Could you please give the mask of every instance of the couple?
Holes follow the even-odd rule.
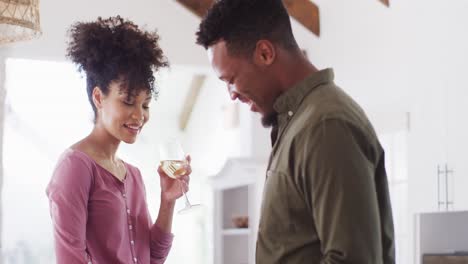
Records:
[[[262,115],[263,126],[272,128],[271,135],[273,148],[269,161],[262,206],[256,253],[256,264],[300,263],[321,263],[386,264],[395,263],[393,223],[384,162],[384,152],[370,123],[361,109],[346,93],[333,83],[333,70],[317,70],[304,56],[294,39],[288,14],[281,0],[217,0],[201,23],[197,35],[197,42],[207,50],[209,60],[217,76],[226,83],[229,96],[249,105],[251,110]],[[86,73],[88,98],[95,114],[95,125],[90,135],[67,149],[61,157],[47,190],[54,227],[57,264],[89,263],[109,264],[128,263],[164,263],[172,244],[171,228],[175,201],[182,195],[179,184],[187,191],[190,172],[190,157],[187,156],[187,173],[180,182],[171,180],[160,167],[158,171],[161,185],[161,203],[156,221],[152,222],[149,216],[141,174],[137,168],[119,159],[116,155],[120,142],[133,143],[149,117],[149,104],[156,94],[153,73],[168,65],[159,46],[157,33],[143,31],[130,21],[116,17],[88,23],[76,23],[70,30],[71,39],[68,49],[68,57]]]

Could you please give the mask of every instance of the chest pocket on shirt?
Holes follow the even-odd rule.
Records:
[[[267,237],[272,236],[271,239],[279,240],[278,235],[286,234],[290,234],[291,228],[292,228],[290,216],[290,206],[288,196],[291,185],[287,174],[277,171],[269,170],[267,173],[267,177],[264,190],[261,213],[261,217],[259,225],[259,233]],[[287,239],[284,235],[282,239]]]

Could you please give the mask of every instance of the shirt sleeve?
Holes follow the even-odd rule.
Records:
[[[64,158],[58,165],[55,170],[46,192],[48,196],[50,205],[50,212],[54,229],[55,246],[57,263],[78,264],[87,263],[91,263],[91,259],[87,252],[86,243],[87,208],[91,183],[92,174],[91,170],[84,161],[77,157],[70,156]]]
[[[312,213],[317,231],[321,244],[322,258],[320,264],[358,263],[365,264],[382,263],[382,238],[377,191],[374,178],[376,166],[372,156],[375,155],[372,145],[363,133],[351,124],[342,120],[332,119],[322,121],[320,125],[306,136],[303,143],[302,160],[306,161],[304,166],[302,186],[306,201]]]
[[[151,264],[163,264],[165,261],[170,251],[172,244],[173,238],[173,234],[167,233],[162,230],[154,223],[151,229],[151,242],[150,248],[151,260]]]
[[[139,169],[135,167],[136,173],[138,176],[140,182],[143,190],[144,196],[143,195],[145,205],[147,210],[148,220],[150,227],[150,264],[163,264],[166,260],[169,254],[170,250],[172,246],[173,238],[174,237],[172,233],[168,233],[159,228],[156,224],[152,222],[151,215],[148,208],[147,203],[146,190],[141,173]]]

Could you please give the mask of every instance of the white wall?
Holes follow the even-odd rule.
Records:
[[[318,67],[334,67],[337,83],[352,95],[369,110],[382,109],[405,111],[409,110],[416,93],[412,93],[416,86],[440,85],[437,80],[445,74],[440,68],[448,65],[454,76],[463,76],[466,66],[468,36],[464,32],[468,23],[468,2],[464,0],[441,1],[437,0],[391,0],[391,7],[387,8],[376,0],[313,0],[319,5],[321,13],[321,37],[317,38],[305,33],[305,29],[295,23],[294,30],[301,46],[307,49],[310,58]]]
[[[6,60],[4,55],[0,49],[0,107],[4,109],[5,93],[5,85],[6,65]],[[2,191],[4,175],[3,164],[3,149],[4,127],[4,111],[0,112],[0,197],[2,197]],[[3,213],[3,205],[4,204],[0,203],[0,237],[1,239],[3,228],[3,223],[2,219]],[[0,238],[0,248],[3,248],[2,242]]]

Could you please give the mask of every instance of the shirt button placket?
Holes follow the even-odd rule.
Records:
[[[123,195],[125,202],[125,209],[127,216],[127,223],[129,232],[129,236],[131,248],[131,253],[133,258],[133,262],[137,264],[137,260],[136,256],[135,251],[134,231],[134,227],[132,223],[131,214],[130,215],[131,212],[127,198],[125,187],[125,182],[124,184],[124,188]]]

